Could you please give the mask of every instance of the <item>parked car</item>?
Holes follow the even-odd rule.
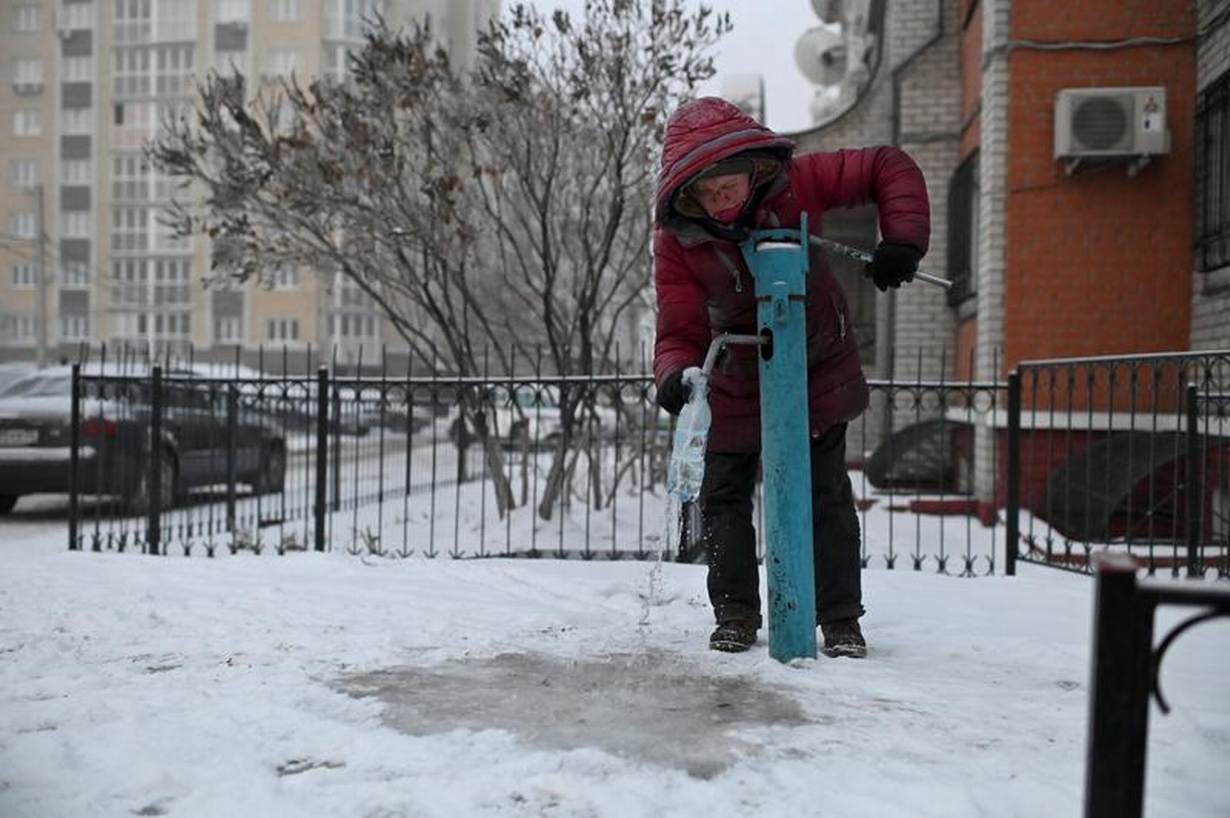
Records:
[[[15,381],[28,375],[35,370],[35,365],[30,362],[11,362],[7,363],[0,363],[0,392],[4,391],[8,385]]]
[[[68,493],[71,452],[71,371],[67,366],[42,369],[14,382],[0,393],[0,514],[11,511],[20,496],[37,493]],[[117,381],[104,397],[82,397],[80,414],[78,488],[81,493],[119,497],[133,513],[148,510],[151,501],[149,481],[151,405],[148,380]],[[160,446],[161,504],[167,508],[193,488],[228,482],[229,433],[224,399],[221,393],[171,373],[164,381]],[[235,482],[248,484],[258,493],[280,492],[285,482],[286,443],[275,422],[256,411],[241,408],[233,431]]]

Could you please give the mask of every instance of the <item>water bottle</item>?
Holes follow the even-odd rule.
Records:
[[[683,382],[690,387],[690,397],[678,416],[674,437],[672,454],[668,470],[667,490],[669,495],[682,503],[690,503],[698,498],[704,474],[704,461],[711,418],[711,413],[708,401],[708,388],[707,375],[698,367],[688,367],[683,374]]]

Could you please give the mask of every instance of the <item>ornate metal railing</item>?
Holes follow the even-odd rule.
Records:
[[[1010,378],[1008,415],[1007,552],[1010,572],[1017,559],[1084,572],[1091,571],[1092,555],[1109,550],[1137,555],[1150,573],[1165,572],[1175,575],[1230,577],[1230,351],[1213,351],[1032,361],[1022,362]]]
[[[69,543],[71,548],[213,555],[225,551],[331,549],[387,556],[649,558],[664,549],[665,479],[674,421],[655,405],[652,379],[644,372],[562,377],[539,371],[527,375],[460,378],[378,368],[348,375],[330,367],[275,373],[232,366],[135,365],[126,357],[120,366],[80,365],[74,370]],[[965,575],[994,573],[1001,564],[1001,522],[993,488],[979,500],[977,464],[993,475],[1002,459],[997,441],[975,434],[1003,407],[1005,383],[917,378],[871,382],[871,407],[847,429],[847,459],[863,531],[863,565]],[[703,544],[686,535],[672,559],[703,560]]]
[[[1215,618],[1230,616],[1230,590],[1205,584],[1185,585],[1137,582],[1138,560],[1122,553],[1095,558],[1097,576],[1084,814],[1088,818],[1139,818],[1142,814],[1150,696],[1154,696],[1163,715],[1171,709],[1161,690],[1161,665],[1171,644],[1190,627]],[[1178,624],[1155,647],[1154,626],[1156,609],[1166,605],[1204,609]]]

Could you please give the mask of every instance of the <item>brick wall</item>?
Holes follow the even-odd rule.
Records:
[[[1190,341],[1193,349],[1230,349],[1230,267],[1206,273],[1196,271],[1193,276]],[[1230,23],[1223,23],[1197,43],[1197,89],[1202,90],[1230,70]],[[1226,8],[1224,0],[1201,0],[1198,4],[1199,22],[1202,27],[1214,23],[1214,16]]]
[[[1194,49],[1189,41],[1171,45],[1154,45],[1108,50],[1012,50],[1009,58],[1007,188],[1004,275],[1004,347],[1006,368],[1024,358],[1186,349],[1189,337],[1193,183]],[[1157,158],[1132,178],[1120,164],[1070,176],[1053,157],[1054,98],[1065,87],[1158,85],[1166,87],[1171,154]],[[1138,36],[1181,37],[1193,35],[1195,22],[1187,3],[1137,0],[1093,0],[1080,4],[1036,0],[1012,13],[1013,40],[1106,40]]]
[[[980,140],[981,72],[983,33],[983,6],[979,2],[972,10],[963,12],[961,19],[963,24],[960,46],[960,71],[962,84],[961,105],[962,123],[964,127],[961,140],[960,155],[962,160],[978,147]],[[969,2],[963,2],[962,6],[967,6]]]
[[[915,58],[902,68],[905,58],[894,61],[898,67],[898,145],[915,159],[925,176],[931,206],[932,232],[929,251],[921,266],[940,275],[947,275],[947,202],[949,185],[958,160],[962,118],[962,90],[960,70],[961,0],[934,1],[906,4],[891,20],[908,33],[901,37],[909,43]],[[955,326],[953,312],[942,289],[919,281],[901,288],[896,294],[895,317],[896,355],[894,377],[938,377],[942,360],[951,374]]]

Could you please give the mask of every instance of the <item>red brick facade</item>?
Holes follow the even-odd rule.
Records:
[[[1193,126],[1195,114],[1195,7],[1184,0],[1031,0],[1012,3],[1009,63],[1006,189],[1005,197],[1003,373],[1027,358],[1188,349],[1191,308],[1193,173]],[[1069,176],[1053,155],[1054,102],[1056,93],[1065,87],[1158,85],[1166,88],[1171,152],[1154,160],[1135,176],[1129,176],[1125,165],[1113,165]],[[962,35],[963,110],[972,110],[971,100],[979,98],[982,55],[981,3],[974,2]],[[1077,44],[1105,43],[1142,37],[1179,40],[1102,49],[1071,47]],[[978,148],[978,130],[973,124],[962,134],[962,156]],[[966,329],[957,332],[957,349],[973,335]]]

